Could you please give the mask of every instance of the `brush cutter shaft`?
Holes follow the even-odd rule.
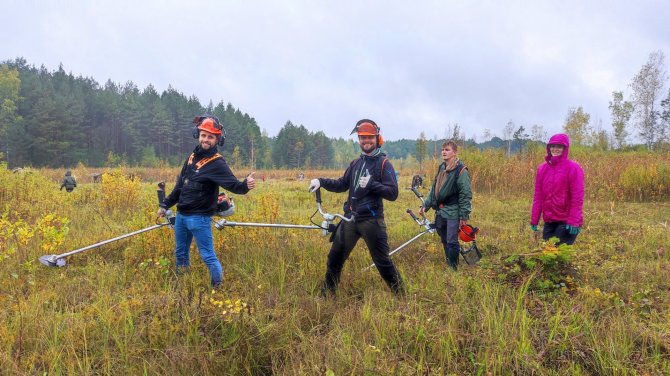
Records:
[[[423,231],[412,238],[398,247],[394,250],[389,253],[389,257],[390,256],[399,251],[403,249],[403,248],[411,243],[420,237],[427,233],[429,233],[429,230],[425,230]]]
[[[58,255],[54,258],[55,260],[66,257],[88,250],[126,238],[145,232],[153,230],[170,224],[168,223],[162,223],[126,234],[121,236],[90,245],[82,248],[65,253]]]
[[[241,222],[232,222],[221,219],[215,222],[215,227],[220,230],[227,226],[232,227],[263,227],[286,228],[313,229],[323,229],[319,226],[313,225],[304,225],[282,224],[261,223]]]
[[[403,249],[405,247],[425,234],[430,232],[429,230],[425,230],[423,231],[412,238],[398,247],[394,250],[389,253],[389,257]],[[363,271],[370,269],[376,266],[375,265],[374,263],[369,266],[363,269]]]

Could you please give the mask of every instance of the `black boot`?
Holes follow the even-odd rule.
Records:
[[[327,272],[326,274],[320,290],[320,295],[323,297],[335,296],[338,283],[339,283],[339,276],[331,272]]]
[[[404,296],[406,293],[403,281],[400,275],[396,269],[396,271],[392,277],[388,279],[385,279],[385,281],[391,290],[398,296]]]

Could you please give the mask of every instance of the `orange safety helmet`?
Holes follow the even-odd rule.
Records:
[[[200,121],[197,127],[199,130],[203,130],[216,135],[218,136],[222,134],[222,127],[217,119],[209,117],[208,117]]]
[[[462,226],[461,226],[459,230],[459,237],[461,241],[466,242],[470,242],[475,240],[476,235],[479,230],[479,228],[467,224]]]
[[[356,124],[354,128],[350,134],[357,133],[358,136],[377,136],[377,147],[381,147],[384,141],[380,133],[380,127],[373,121],[369,119],[360,119]]]
[[[193,138],[198,138],[200,130],[202,130],[213,134],[218,137],[218,145],[223,146],[225,141],[226,135],[222,125],[217,117],[210,115],[204,115],[195,117],[192,122],[197,125],[193,129]]]

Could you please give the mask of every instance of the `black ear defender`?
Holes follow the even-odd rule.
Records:
[[[222,133],[219,137],[218,144],[218,146],[223,147],[225,142],[226,136],[225,130],[223,128],[221,129]]]
[[[192,122],[195,126],[193,127],[192,134],[193,138],[198,139],[199,137],[199,133],[201,129],[208,130],[215,134],[220,132],[218,139],[217,146],[223,146],[225,142],[226,134],[224,129],[218,118],[214,116],[210,115],[204,115],[195,117]],[[212,121],[206,122],[209,118]]]

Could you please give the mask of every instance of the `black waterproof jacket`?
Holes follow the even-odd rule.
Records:
[[[182,214],[197,214],[211,216],[216,212],[217,199],[220,186],[229,191],[238,194],[246,194],[249,190],[245,181],[238,181],[225,161],[222,157],[209,162],[196,171],[195,166],[202,159],[214,156],[219,150],[215,147],[204,151],[198,145],[194,151],[195,155],[191,164],[186,160],[173,190],[159,206],[163,208],[169,208],[177,203],[177,210]]]
[[[384,153],[380,153],[375,156],[368,156],[362,153],[359,158],[352,161],[342,177],[338,179],[319,178],[321,187],[332,192],[340,192],[349,191],[347,200],[344,204],[344,212],[347,217],[354,211],[357,220],[375,217],[382,219],[384,215],[382,198],[394,202],[398,196],[398,187],[394,168]],[[361,189],[358,185],[359,179],[367,171],[371,177],[366,187]]]
[[[64,187],[65,187],[67,191],[72,191],[77,185],[75,178],[72,176],[70,171],[67,171],[60,187],[60,191]]]

